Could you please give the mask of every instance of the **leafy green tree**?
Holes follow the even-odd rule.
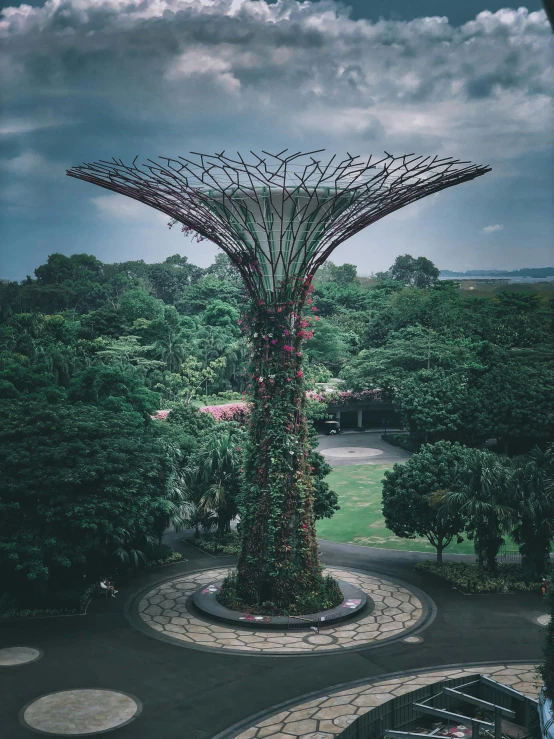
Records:
[[[168,331],[156,341],[152,348],[154,353],[166,366],[169,372],[178,372],[188,352],[188,348],[185,337],[180,333],[174,333]]]
[[[238,307],[242,299],[242,289],[237,281],[226,279],[218,279],[214,274],[208,274],[196,283],[188,285],[184,289],[180,299],[176,304],[177,310],[183,315],[200,315],[213,300],[220,300],[233,306]]]
[[[483,368],[480,361],[481,345],[470,340],[440,334],[420,325],[415,325],[398,331],[390,332],[384,345],[370,350],[362,350],[340,373],[350,387],[357,390],[379,388],[393,393],[406,379],[423,370],[430,371],[440,370],[450,372],[479,371]]]
[[[518,545],[522,556],[522,568],[528,579],[541,577],[548,571],[552,540],[554,536],[554,445],[550,445],[544,452],[538,447],[528,457],[514,459],[513,464],[514,468],[508,486],[508,498],[510,506],[517,512],[515,524],[510,533]]]
[[[201,412],[194,405],[181,403],[173,408],[167,417],[167,424],[179,427],[183,433],[199,441],[199,439],[215,427],[216,422],[213,416],[207,412]]]
[[[468,386],[467,376],[461,373],[452,372],[448,373],[443,370],[419,370],[402,381],[400,387],[396,389],[394,396],[394,405],[400,413],[408,429],[417,435],[423,435],[426,442],[430,439],[442,439],[459,440],[468,436],[467,429],[472,418],[473,402]]]
[[[554,369],[551,361],[532,363],[524,356],[520,362],[517,355],[508,357],[506,361],[493,365],[483,376],[476,388],[475,419],[475,428],[484,430],[487,436],[497,438],[506,452],[526,451],[535,443],[544,443],[554,438]]]
[[[357,267],[352,264],[345,263],[345,264],[335,267],[333,279],[338,285],[347,285],[355,283],[357,280]]]
[[[493,317],[491,341],[501,346],[522,348],[534,346],[549,341],[549,332],[546,318],[547,312],[547,307],[537,294],[512,293],[503,291],[491,301]]]
[[[129,558],[144,550],[159,534],[176,508],[176,491],[169,488],[179,484],[174,472],[171,450],[167,448],[153,426],[134,413],[113,414],[90,405],[58,405],[52,408],[35,401],[8,401],[0,406],[0,465],[3,474],[0,502],[0,565],[14,575],[45,583],[59,569],[82,572],[98,571],[110,557]]]
[[[328,260],[317,270],[315,277],[315,284],[318,285],[333,282],[343,286],[357,283],[357,268],[355,265],[346,263],[339,266],[335,265],[332,261]]]
[[[325,282],[316,286],[313,296],[314,305],[316,306],[320,315],[324,317],[329,317],[339,312],[354,310],[359,311],[370,309],[375,299],[371,291],[362,288],[357,282],[345,283],[331,282]]]
[[[465,527],[469,539],[474,541],[480,572],[487,570],[493,573],[496,569],[496,558],[501,547],[504,542],[503,531],[509,528],[516,515],[515,509],[511,507],[508,494],[509,484],[509,467],[507,461],[490,452],[473,449],[463,464],[458,467],[457,476],[450,489],[437,497],[442,509],[456,513],[464,517],[466,522]]]
[[[102,275],[102,264],[98,259],[91,255],[83,254],[75,254],[68,257],[59,253],[55,253],[48,257],[46,264],[39,266],[35,271],[38,285],[57,284],[72,281],[74,282],[85,279],[98,278]]]
[[[437,282],[441,271],[428,259],[424,257],[413,258],[410,254],[406,254],[397,257],[394,263],[388,272],[388,277],[393,280],[407,284],[413,287],[426,288]]]
[[[71,382],[68,392],[69,399],[75,403],[81,402],[99,406],[114,413],[127,413],[131,411],[139,413],[146,418],[159,409],[160,395],[145,387],[139,375],[130,369],[117,366],[92,365],[75,376]]]
[[[338,368],[348,358],[348,350],[341,331],[339,327],[327,320],[323,318],[313,328],[313,338],[305,344],[305,353],[310,361],[325,365]]]
[[[213,275],[219,280],[233,281],[239,283],[240,279],[240,276],[237,270],[227,255],[224,252],[220,251],[215,255],[214,263],[207,268],[206,274]]]
[[[229,329],[237,336],[241,333],[238,328],[239,312],[234,306],[221,300],[217,299],[209,302],[203,315],[203,320],[206,325],[222,327]]]
[[[123,294],[119,302],[119,309],[124,320],[130,327],[138,319],[154,320],[162,318],[164,313],[164,303],[160,300],[150,295],[142,289],[135,289],[127,291]]]
[[[82,337],[88,339],[94,339],[100,337],[115,339],[122,335],[125,330],[125,320],[120,310],[109,305],[105,305],[95,310],[94,310],[82,316],[80,323],[80,332]]]
[[[161,362],[154,360],[148,359],[145,355],[151,347],[144,347],[139,342],[139,337],[130,335],[126,335],[110,341],[101,341],[96,345],[98,346],[96,355],[106,363],[123,369],[125,368],[132,367],[146,371],[160,366]]]
[[[336,492],[332,490],[324,478],[331,473],[332,469],[323,456],[319,452],[312,450],[309,457],[313,489],[313,509],[315,521],[325,518],[331,518],[340,508]]]
[[[425,537],[437,551],[437,563],[441,565],[443,552],[455,537],[459,540],[465,525],[465,521],[461,514],[452,508],[448,509],[437,504],[436,493],[450,488],[455,482],[459,467],[464,465],[467,461],[469,450],[459,444],[446,441],[440,441],[435,444],[426,444],[404,464],[395,464],[392,470],[385,472],[383,487],[383,510],[386,526],[398,536],[405,538]]]

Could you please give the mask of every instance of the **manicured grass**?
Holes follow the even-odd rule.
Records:
[[[384,472],[391,466],[369,464],[335,468],[326,479],[330,486],[338,495],[341,508],[331,519],[325,519],[317,522],[317,531],[320,538],[335,542],[352,543],[359,545],[380,548],[429,552],[435,551],[428,541],[422,538],[410,539],[402,539],[386,528],[382,514],[382,481]],[[474,554],[473,542],[465,540],[462,544],[452,543],[445,551],[446,553],[467,554]],[[511,541],[506,540],[506,549],[518,549]]]

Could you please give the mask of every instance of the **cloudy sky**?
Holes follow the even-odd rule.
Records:
[[[351,0],[350,6],[330,0],[312,2],[248,0],[37,0],[18,6],[0,3],[0,71],[3,117],[0,123],[0,278],[22,279],[52,253],[91,253],[106,262],[139,259],[156,262],[179,251],[201,267],[211,263],[217,247],[189,242],[178,232],[166,229],[167,217],[133,201],[65,176],[67,167],[99,159],[174,156],[192,151],[309,150],[323,148],[337,154],[438,154],[490,165],[492,173],[418,202],[364,230],[334,251],[333,262],[354,262],[362,275],[389,267],[398,254],[424,255],[446,269],[507,268],[554,265],[554,74],[554,36],[538,0],[511,9],[493,0]]]

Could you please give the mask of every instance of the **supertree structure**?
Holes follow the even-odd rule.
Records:
[[[149,160],[141,166],[116,160],[86,164],[69,169],[67,174],[132,198],[153,207],[221,247],[241,274],[248,297],[241,323],[251,342],[250,387],[252,406],[244,465],[244,486],[241,513],[242,549],[237,568],[237,593],[244,603],[254,605],[269,602],[284,609],[322,590],[324,581],[318,559],[313,510],[313,493],[309,463],[309,435],[305,412],[306,397],[302,369],[302,343],[311,336],[312,319],[317,319],[310,295],[313,275],[339,244],[384,216],[426,196],[485,174],[489,168],[447,158],[388,155],[378,161],[348,155],[339,161],[335,156],[324,162],[318,157],[319,151],[291,154],[252,154],[252,160],[219,154]]]

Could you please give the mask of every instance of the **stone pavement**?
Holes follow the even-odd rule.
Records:
[[[306,630],[286,631],[273,631],[238,628],[225,624],[213,624],[194,615],[189,606],[189,599],[196,590],[226,576],[229,568],[203,571],[168,581],[138,596],[136,606],[139,617],[147,629],[183,645],[214,650],[273,654],[322,653],[344,649],[363,649],[405,636],[429,623],[435,606],[425,595],[397,582],[350,570],[327,568],[326,573],[352,584],[367,593],[374,603],[374,608],[367,616],[323,630],[319,635]]]
[[[540,689],[534,664],[506,664],[502,665],[483,665],[465,668],[453,667],[446,669],[395,675],[382,680],[361,681],[315,697],[311,695],[285,707],[279,707],[268,715],[254,720],[246,729],[243,724],[220,735],[217,739],[310,739],[332,739],[354,721],[374,708],[396,697],[441,680],[480,674],[486,675],[497,681],[513,688],[536,700]]]
[[[380,464],[391,465],[397,462],[404,462],[411,456],[408,452],[384,442],[379,433],[355,432],[336,436],[319,436],[317,449],[333,467],[367,464]]]

